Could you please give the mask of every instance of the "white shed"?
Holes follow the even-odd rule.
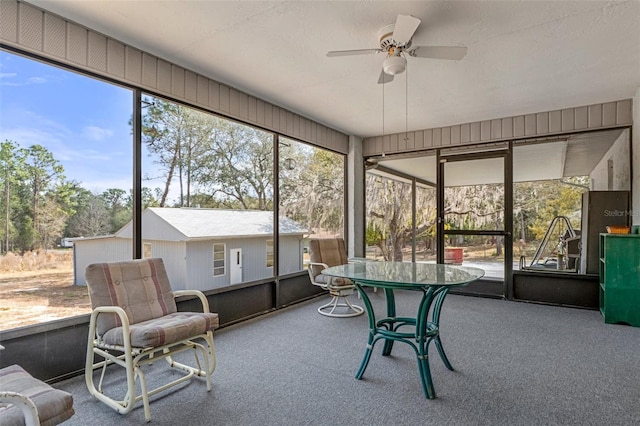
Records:
[[[189,289],[207,290],[242,282],[253,281],[273,277],[273,212],[268,211],[185,208],[147,208],[142,215],[143,257],[159,257],[163,259],[174,290]],[[85,238],[74,238],[74,284],[86,285],[84,275],[86,266],[92,263],[132,259],[132,223],[130,222],[113,235]],[[280,274],[303,270],[303,235],[308,231],[290,218],[280,218],[279,230]]]

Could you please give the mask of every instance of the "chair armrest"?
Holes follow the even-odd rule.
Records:
[[[102,313],[114,313],[118,315],[122,323],[123,328],[125,327],[128,329],[130,325],[129,323],[129,319],[125,311],[121,307],[117,306],[99,306],[94,308],[92,312],[91,318],[97,318],[98,315]]]
[[[125,350],[131,352],[130,325],[129,319],[124,309],[118,306],[100,306],[93,309],[90,319],[89,329],[89,337],[90,341],[96,338],[97,334],[96,321],[98,316],[103,313],[114,313],[120,318],[123,333]]]
[[[198,290],[177,290],[173,292],[174,299],[181,296],[195,296],[199,298],[202,304],[204,314],[205,313],[210,313],[208,301],[204,293]]]
[[[13,405],[21,410],[24,416],[26,426],[36,426],[40,425],[40,422],[37,408],[32,400],[26,396],[16,392],[6,391],[2,391],[0,394],[0,403],[8,403]]]
[[[328,266],[328,265],[324,263],[316,262],[311,262],[311,261],[307,263],[307,270],[312,284],[325,288],[326,286],[327,285],[318,283],[315,281],[315,277],[313,273],[313,266],[321,266],[323,270],[329,267]]]
[[[329,267],[326,263],[314,262],[309,262],[308,265],[311,266],[315,265],[317,266],[321,266],[324,268],[322,269],[327,269]]]

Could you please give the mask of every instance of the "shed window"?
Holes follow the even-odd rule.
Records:
[[[273,239],[271,239],[266,241],[266,268],[270,268],[274,266],[274,248]]]
[[[213,243],[213,276],[225,275],[225,243]]]
[[[152,258],[152,244],[150,243],[143,243],[143,258]]]

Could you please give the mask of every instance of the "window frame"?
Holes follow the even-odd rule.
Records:
[[[226,243],[214,242],[212,246],[212,259],[213,263],[212,274],[213,277],[226,276],[226,268],[227,264],[226,259]],[[216,259],[216,253],[222,253],[222,259]],[[216,266],[216,261],[222,261],[222,266]],[[216,250],[217,246],[218,248],[221,246],[223,250]],[[222,272],[216,273],[217,269],[219,271],[222,267]]]
[[[151,258],[153,257],[152,252],[153,254],[152,247],[152,243],[148,242],[143,242],[143,248],[142,252],[143,254],[142,258],[144,259]]]

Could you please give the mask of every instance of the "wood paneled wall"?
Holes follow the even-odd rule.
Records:
[[[543,137],[583,131],[632,125],[632,99],[623,100],[565,109],[457,125],[374,137],[364,139],[363,156],[369,156],[416,151],[434,148],[442,148],[472,144],[495,142],[513,139]]]
[[[348,154],[348,135],[342,133],[316,122],[236,89],[144,52],[89,29],[28,4],[12,0],[1,0],[0,5],[0,43],[18,49],[120,82],[128,86],[135,87],[193,105],[250,124],[344,154]]]

